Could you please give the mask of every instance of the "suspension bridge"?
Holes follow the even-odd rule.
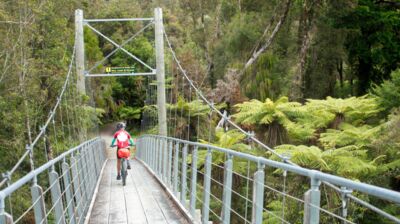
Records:
[[[400,201],[400,193],[391,190],[301,167],[291,162],[289,157],[279,154],[236,124],[211,101],[207,99],[182,66],[164,27],[161,8],[155,8],[153,18],[84,19],[82,10],[75,11],[75,43],[66,78],[55,103],[43,125],[16,164],[5,173],[0,183],[0,224],[19,223],[212,223],[303,223],[307,224],[328,223],[357,223],[357,212],[367,210],[377,216],[381,223],[400,223],[398,208]],[[85,79],[109,76],[146,76],[149,84],[146,93],[146,104],[149,109],[143,112],[142,129],[145,134],[137,138],[137,151],[125,186],[115,179],[116,167],[115,151],[108,148],[109,137],[78,128],[82,125],[79,116],[68,109],[67,104],[81,108],[84,104],[72,96],[75,94],[86,94]],[[245,135],[247,143],[265,150],[281,159],[276,161],[199,141],[200,138],[211,140],[213,129],[212,120],[218,117],[223,122]],[[43,165],[36,166],[34,158],[43,146],[48,153],[49,144],[40,144],[41,139],[45,143],[50,140],[57,141],[57,138],[48,138],[52,130],[57,137],[56,122],[62,126],[61,130],[73,134],[78,131],[80,143],[60,153],[54,152]],[[83,31],[85,26],[116,47],[113,51],[89,69],[85,68],[84,36]],[[123,47],[154,24],[156,69],[152,67]],[[94,27],[93,23],[124,22],[144,22],[143,28],[120,45]],[[144,67],[143,72],[115,73],[92,73],[120,49]],[[166,88],[166,72],[164,58],[164,45],[167,46],[169,56],[178,71],[174,74],[169,74],[173,84]],[[194,105],[195,109],[172,107],[180,98]],[[30,171],[13,179],[27,161],[30,166]],[[380,207],[391,203],[395,209],[387,212]],[[95,120],[96,108],[89,108],[91,117]],[[200,125],[208,126],[208,133],[201,133]],[[199,111],[206,111],[207,119],[200,118]]]

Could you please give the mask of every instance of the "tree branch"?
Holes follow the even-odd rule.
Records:
[[[292,0],[287,0],[285,4],[284,12],[283,13],[275,27],[271,34],[264,44],[259,49],[254,51],[251,57],[246,63],[243,69],[241,70],[240,75],[241,76],[244,74],[245,70],[251,66],[258,58],[272,43],[282,25],[285,21],[290,7],[291,1]],[[271,24],[269,24],[264,32],[263,36],[267,33],[269,29]]]

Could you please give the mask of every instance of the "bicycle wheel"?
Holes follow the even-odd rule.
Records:
[[[122,159],[122,167],[121,169],[122,181],[124,187],[126,185],[127,169],[127,161],[126,159]]]

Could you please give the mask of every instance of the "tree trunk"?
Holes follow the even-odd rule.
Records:
[[[53,159],[53,150],[52,145],[46,133],[45,135],[45,141],[46,157],[48,161],[49,161]]]
[[[242,76],[246,70],[248,68],[254,63],[263,52],[265,52],[272,43],[278,32],[285,21],[291,4],[291,0],[287,0],[285,4],[285,7],[283,13],[271,34],[264,44],[258,50],[256,49],[253,53],[251,57],[246,63],[244,67],[240,73],[240,76]],[[270,23],[265,30],[263,35],[268,32],[271,25]]]
[[[338,59],[337,65],[337,69],[339,76],[340,87],[343,88],[343,81],[344,83],[343,76],[343,61],[342,59]]]
[[[368,88],[370,87],[370,83],[372,70],[372,63],[367,59],[368,60],[363,59],[359,59],[358,72],[358,79],[359,81],[357,91],[357,95],[362,95],[366,93]]]
[[[301,18],[299,30],[299,35],[301,39],[301,45],[299,55],[299,61],[297,65],[296,71],[292,79],[291,90],[289,94],[290,101],[300,101],[304,100],[304,89],[305,87],[304,78],[306,66],[307,54],[309,48],[312,41],[313,34],[316,28],[313,21],[314,13],[314,8],[318,1],[311,1],[308,5],[306,0],[303,6],[303,12]]]

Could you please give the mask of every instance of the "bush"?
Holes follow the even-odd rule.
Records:
[[[400,69],[397,69],[391,73],[391,79],[389,80],[384,81],[381,85],[377,86],[375,86],[372,90],[372,94],[378,97],[378,102],[379,100],[380,105],[386,112],[387,113],[394,108],[400,107],[400,100],[399,102],[400,96]]]

